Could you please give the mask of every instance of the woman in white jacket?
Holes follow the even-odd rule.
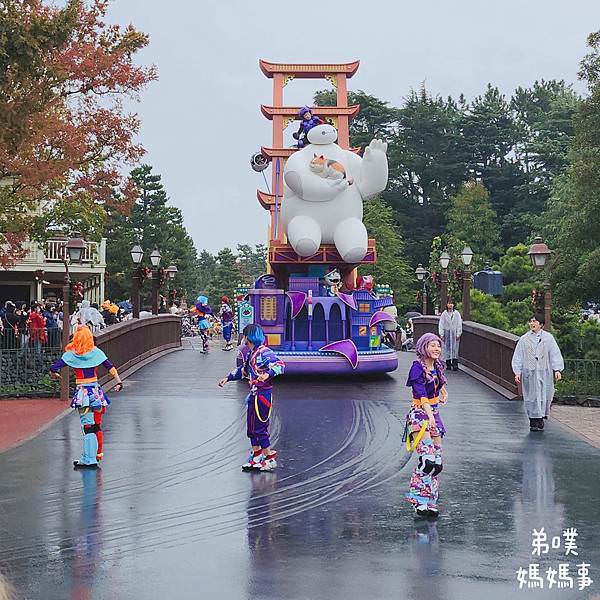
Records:
[[[462,333],[462,319],[460,313],[454,309],[454,305],[453,301],[449,299],[446,305],[446,308],[441,315],[439,323],[439,335],[443,342],[443,356],[446,362],[446,370],[451,370],[458,371],[459,344]]]

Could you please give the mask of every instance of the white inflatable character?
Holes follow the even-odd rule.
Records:
[[[327,123],[312,128],[308,135],[309,145],[293,154],[287,161],[284,171],[285,189],[281,217],[289,242],[298,255],[305,257],[315,254],[322,243],[334,244],[345,263],[354,263],[363,259],[367,251],[368,237],[363,222],[363,200],[379,193],[385,189],[388,177],[387,144],[377,139],[373,140],[366,149],[362,158],[352,152],[343,149],[335,143],[337,136],[337,130]]]

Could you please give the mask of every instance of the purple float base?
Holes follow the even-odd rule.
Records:
[[[277,355],[285,362],[285,373],[295,375],[299,374],[306,375],[316,374],[347,375],[358,375],[370,373],[381,373],[395,371],[398,366],[398,360],[395,350],[387,351],[359,351],[359,361],[357,366],[354,370],[346,358],[338,354],[327,352],[294,352],[276,351]]]

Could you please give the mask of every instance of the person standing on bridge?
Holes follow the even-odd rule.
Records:
[[[106,407],[110,402],[98,382],[97,369],[100,365],[104,366],[118,383],[113,390],[120,391],[124,388],[117,370],[101,349],[95,347],[93,334],[87,326],[80,325],[75,332],[71,343],[66,346],[66,351],[59,360],[50,366],[51,377],[60,378],[59,371],[66,366],[74,368],[76,377],[76,389],[71,401],[71,407],[78,409],[83,433],[83,451],[79,460],[74,460],[75,468],[81,467],[96,468],[103,457],[103,433],[101,428],[102,416],[106,411]]]
[[[226,377],[220,380],[218,384],[222,388],[227,382],[248,378],[251,390],[246,399],[247,409],[247,435],[250,439],[252,448],[248,462],[242,465],[242,470],[247,471],[255,470],[264,471],[272,471],[277,465],[277,453],[270,448],[269,427],[269,421],[272,404],[272,383],[274,377],[283,374],[285,367],[284,362],[277,357],[273,351],[264,344],[265,336],[261,326],[250,324],[243,329],[243,341],[249,350],[245,358],[243,365],[234,370]]]
[[[416,450],[419,460],[412,473],[407,499],[412,504],[417,515],[423,517],[437,518],[439,511],[437,503],[439,491],[438,475],[442,470],[442,438],[446,431],[439,413],[439,404],[444,404],[447,399],[446,380],[442,359],[442,343],[439,337],[432,333],[426,333],[420,337],[416,344],[417,359],[412,364],[406,385],[412,388],[412,405],[406,419],[407,437],[407,449]]]
[[[446,308],[441,315],[438,328],[440,337],[443,342],[444,357],[446,361],[446,370],[458,371],[458,362],[460,338],[462,334],[462,318],[459,312],[455,310],[453,301],[449,299],[446,304]]]
[[[521,384],[525,408],[530,422],[530,431],[544,431],[544,420],[548,417],[554,394],[554,380],[559,381],[562,377],[561,373],[564,369],[564,361],[560,350],[552,334],[542,329],[546,318],[541,314],[535,314],[529,321],[530,331],[520,338],[515,349],[512,360],[512,367],[517,385]]]

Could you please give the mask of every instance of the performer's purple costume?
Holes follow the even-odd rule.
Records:
[[[250,439],[252,447],[270,448],[269,429],[269,422],[272,400],[272,382],[274,377],[283,374],[285,367],[284,362],[279,359],[271,349],[264,345],[260,345],[248,352],[244,364],[233,371],[227,377],[228,381],[240,380],[245,377],[249,379],[251,389],[246,399],[247,407],[247,435]],[[262,373],[268,373],[269,378],[262,382],[257,379]]]
[[[407,421],[414,438],[418,436],[424,424],[431,437],[419,440],[415,449],[420,460],[412,473],[407,500],[416,507],[425,507],[437,510],[438,495],[439,489],[438,475],[442,468],[442,460],[441,445],[434,442],[433,437],[443,437],[446,431],[439,413],[439,397],[440,391],[447,382],[441,366],[428,373],[423,363],[417,360],[413,362],[406,385],[412,388],[413,399],[411,408],[407,416]],[[435,419],[435,427],[430,426],[427,414],[422,407],[426,403],[430,405]]]

